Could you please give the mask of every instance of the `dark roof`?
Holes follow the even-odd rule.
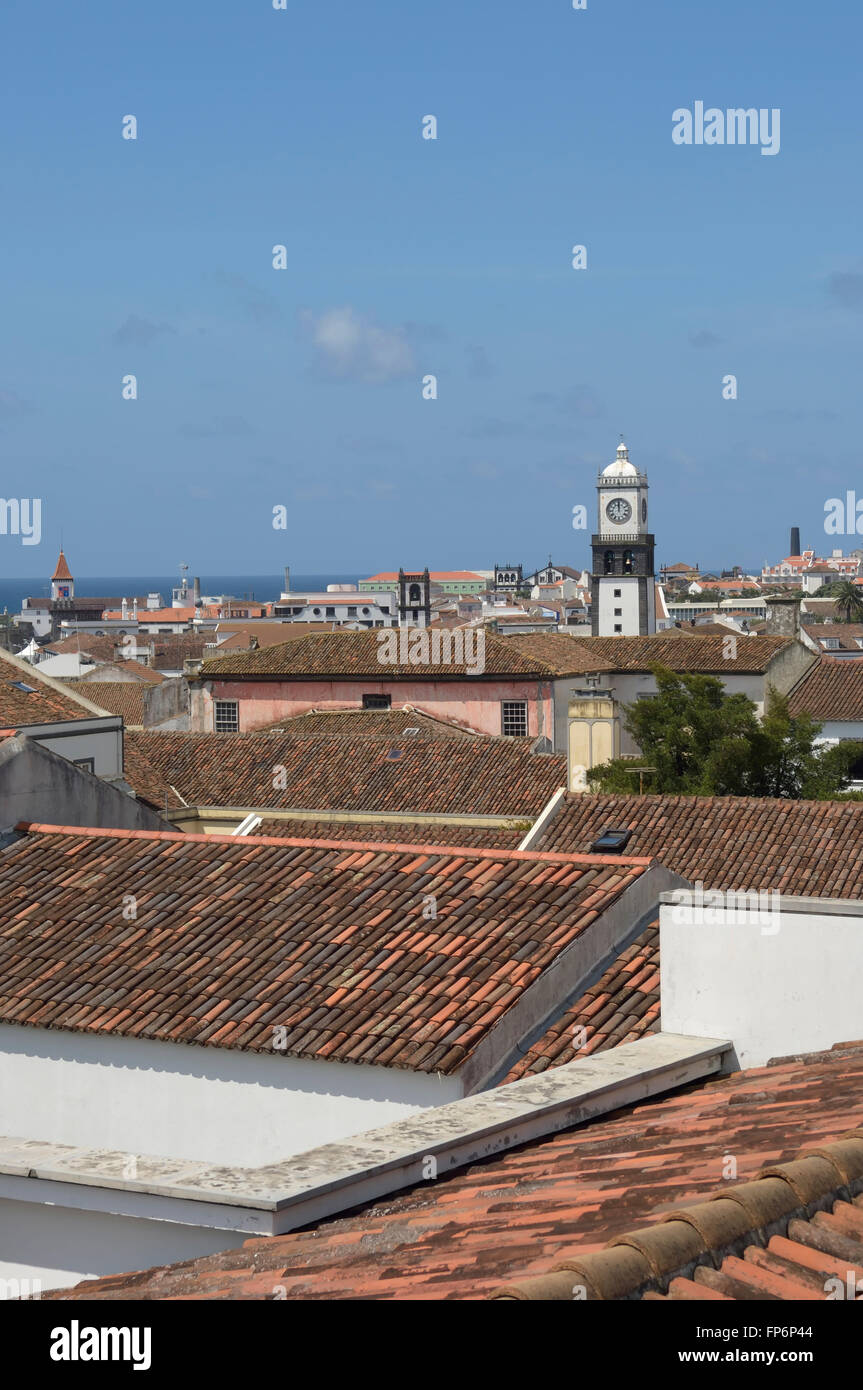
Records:
[[[564,755],[532,754],[530,741],[499,738],[390,739],[297,737],[282,732],[215,735],[211,733],[146,732],[129,735],[156,771],[190,805],[345,811],[411,811],[435,814],[537,816],[555,790],[566,782]]]
[[[626,852],[655,858],[668,868],[693,882],[700,879],[706,888],[746,891],[771,888],[795,895],[846,898],[863,897],[863,802],[790,800],[767,798],[566,794],[561,809],[534,847],[584,853],[608,827],[633,829]]]
[[[863,1123],[863,1049],[860,1045],[709,1080],[541,1139],[371,1203],[343,1217],[328,1218],[285,1236],[251,1239],[241,1247],[144,1273],[113,1275],[41,1296],[59,1299],[255,1298],[326,1299],[479,1299],[513,1278],[547,1274],[559,1260],[601,1248],[610,1240],[637,1227],[661,1221],[670,1208],[708,1198],[717,1191],[729,1153],[736,1158],[738,1182],[752,1180],[765,1164],[791,1160],[802,1146],[816,1147]]]
[[[863,721],[863,654],[860,659],[822,656],[796,685],[789,699],[789,711],[792,715],[807,714],[818,720]]]
[[[414,680],[432,674],[436,680],[449,678],[511,676],[547,677],[551,673],[547,667],[521,653],[512,640],[485,633],[484,672],[478,677],[466,663],[403,664],[386,662],[381,659],[382,649],[379,639],[389,636],[399,640],[398,629],[357,631],[340,631],[318,634],[251,652],[238,652],[206,660],[201,673],[203,679],[220,679],[228,677],[302,679],[329,677],[356,677],[384,679],[408,678]],[[443,638],[448,634],[435,630],[431,637]]]
[[[0,1022],[273,1053],[273,1027],[286,1027],[285,1054],[451,1074],[544,970],[645,872],[649,861],[462,849],[379,848],[368,844],[95,830],[40,825],[0,853]],[[116,884],[137,900],[136,921],[125,921],[117,911]],[[436,917],[423,916],[428,894],[436,899]]]

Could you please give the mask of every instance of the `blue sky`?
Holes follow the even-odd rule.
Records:
[[[144,4],[7,0],[0,21],[3,315],[0,339],[0,441],[4,496],[43,498],[42,545],[0,534],[0,576],[50,574],[60,534],[78,574],[170,572],[185,559],[196,573],[347,572],[426,564],[437,568],[589,561],[589,535],[571,530],[572,506],[587,503],[593,526],[596,469],[613,457],[620,431],[649,477],[658,560],[754,565],[785,555],[792,523],[818,551],[858,542],[823,534],[824,501],[863,483],[858,457],[863,268],[858,61],[863,20],[845,0],[723,0],[721,7],[684,0],[590,0],[584,12],[564,0],[290,0],[281,12],[268,0],[149,0]],[[755,147],[674,145],[671,112],[701,100],[708,106],[781,109],[781,152],[767,158]],[[120,398],[124,374],[137,375],[138,400]],[[588,269],[571,269],[573,244],[587,245]],[[438,400],[422,400],[425,374],[438,376]],[[121,139],[124,115],[137,116],[138,140]],[[422,117],[437,117],[438,140],[421,139]],[[272,529],[273,506],[288,507],[288,530]],[[738,377],[738,400],[722,399],[724,375]],[[273,245],[287,246],[287,270],[272,269]]]

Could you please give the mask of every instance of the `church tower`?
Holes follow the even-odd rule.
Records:
[[[70,599],[74,597],[74,580],[70,571],[63,551],[61,550],[51,583],[51,593],[52,599]]]
[[[627,446],[621,440],[615,460],[598,475],[598,531],[592,538],[592,636],[639,636],[655,632],[654,536],[648,530],[648,479],[631,464]]]
[[[423,572],[407,573],[400,568],[398,579],[398,610],[400,627],[429,627],[431,620],[430,604],[431,600],[431,586],[428,567]]]

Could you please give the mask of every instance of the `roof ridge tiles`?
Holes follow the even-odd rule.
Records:
[[[611,865],[647,869],[656,863],[655,858],[643,857],[477,847],[372,841],[292,837],[193,833],[153,830],[133,830],[105,827],[88,827],[21,821],[14,828],[21,833],[64,835],[72,837],[102,839],[129,839],[174,842],[231,843],[237,845],[266,845],[281,848],[329,848],[347,851],[356,850],[372,855],[385,852],[407,853],[417,860],[436,854],[451,858],[465,858],[483,860],[500,860],[515,859],[564,864]]]
[[[583,1286],[586,1299],[603,1301],[639,1298],[647,1294],[664,1296],[674,1278],[696,1279],[699,1269],[719,1269],[724,1257],[742,1254],[746,1246],[766,1246],[768,1238],[787,1234],[789,1225],[803,1213],[805,1220],[841,1201],[847,1202],[863,1191],[863,1126],[844,1133],[835,1141],[800,1151],[790,1161],[761,1168],[753,1180],[719,1188],[706,1200],[668,1211],[654,1223],[612,1238],[603,1249],[575,1255],[556,1265],[549,1273],[503,1286],[487,1295],[492,1300],[531,1301],[572,1300],[574,1286]]]

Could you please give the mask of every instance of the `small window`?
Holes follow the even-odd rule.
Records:
[[[237,701],[215,700],[215,722],[214,726],[216,732],[239,732],[239,706]]]
[[[93,774],[95,766],[93,758],[82,758],[73,760],[75,766]]]
[[[622,617],[622,608],[614,608],[614,617]]]
[[[389,710],[391,707],[391,696],[382,694],[363,694],[362,699],[362,708],[369,710]]]
[[[347,610],[347,614],[349,618],[356,618],[357,614],[357,606],[356,605],[352,606],[348,606]]]
[[[25,693],[35,693],[36,688],[31,686],[24,682],[19,680],[9,682],[9,684]]]
[[[591,852],[601,854],[620,853],[626,846],[632,834],[631,829],[607,829],[592,843]]]
[[[621,598],[622,594],[622,589],[613,589],[613,598]]]
[[[327,606],[325,610],[325,616],[328,618],[335,618],[335,606]]]
[[[614,632],[622,634],[622,624],[614,624]]]
[[[502,701],[502,732],[505,737],[527,737],[528,729],[527,701]]]

